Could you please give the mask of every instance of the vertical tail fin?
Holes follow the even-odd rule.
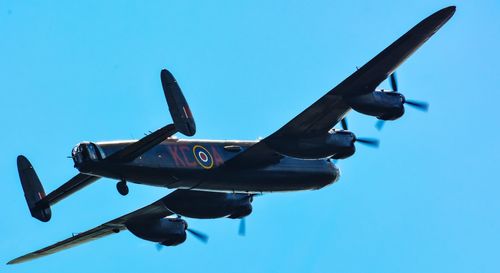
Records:
[[[20,154],[17,158],[17,162],[18,170],[22,186],[24,193],[31,215],[35,218],[41,221],[46,222],[50,220],[51,216],[51,212],[50,205],[39,201],[45,197],[45,192],[43,187],[33,167],[27,158]]]

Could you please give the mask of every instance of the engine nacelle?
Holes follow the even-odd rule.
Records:
[[[159,243],[166,246],[174,246],[183,243],[186,239],[186,234],[187,224],[184,220],[177,218],[164,218],[160,219],[139,219],[131,222],[127,222],[126,225],[129,231],[136,236],[142,239],[150,241]]]
[[[405,99],[403,95],[399,93],[395,92],[389,92],[375,91],[368,94],[352,97],[346,97],[344,98],[349,104],[351,108],[358,112],[368,115],[373,116],[381,120],[394,120],[400,117],[404,114],[404,103]]]
[[[238,219],[243,218],[251,214],[253,209],[251,204],[249,202],[249,204],[238,207],[233,214],[229,215],[228,218],[234,219]]]
[[[270,146],[281,154],[292,157],[303,159],[317,159],[330,157],[336,159],[342,159],[353,155],[355,151],[354,143],[356,139],[355,135],[351,131],[337,130],[332,130],[324,135],[317,137],[313,137],[287,141],[283,141],[270,143]]]
[[[252,212],[252,206],[251,202],[253,201],[252,195],[247,194],[229,193],[207,192],[192,190],[186,190],[178,189],[161,200],[167,208],[177,214],[191,218],[206,219],[211,219],[225,217],[230,217],[234,215],[240,216],[238,215],[246,216]]]

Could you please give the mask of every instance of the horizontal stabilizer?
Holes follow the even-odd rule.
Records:
[[[152,133],[137,141],[129,145],[105,158],[105,161],[110,162],[128,162],[134,160],[134,159],[173,135],[177,132],[177,127],[173,124],[169,124]]]
[[[45,204],[49,206],[53,205],[58,202],[72,194],[100,179],[100,177],[79,173],[58,188],[51,192],[44,198],[40,202],[41,204]]]

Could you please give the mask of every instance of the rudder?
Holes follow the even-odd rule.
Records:
[[[48,222],[51,218],[51,210],[49,205],[38,202],[45,197],[45,192],[43,187],[33,167],[27,158],[20,154],[17,158],[17,164],[19,175],[24,193],[31,215],[35,218],[39,220],[44,222]]]

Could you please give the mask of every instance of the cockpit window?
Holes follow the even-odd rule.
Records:
[[[81,143],[74,147],[72,151],[72,156],[76,164],[80,164],[84,162],[89,160],[93,161],[97,161],[101,159],[100,151],[98,149],[93,143]]]
[[[93,144],[87,144],[86,146],[88,150],[89,156],[91,160],[96,160],[98,159],[97,156],[96,150]]]

